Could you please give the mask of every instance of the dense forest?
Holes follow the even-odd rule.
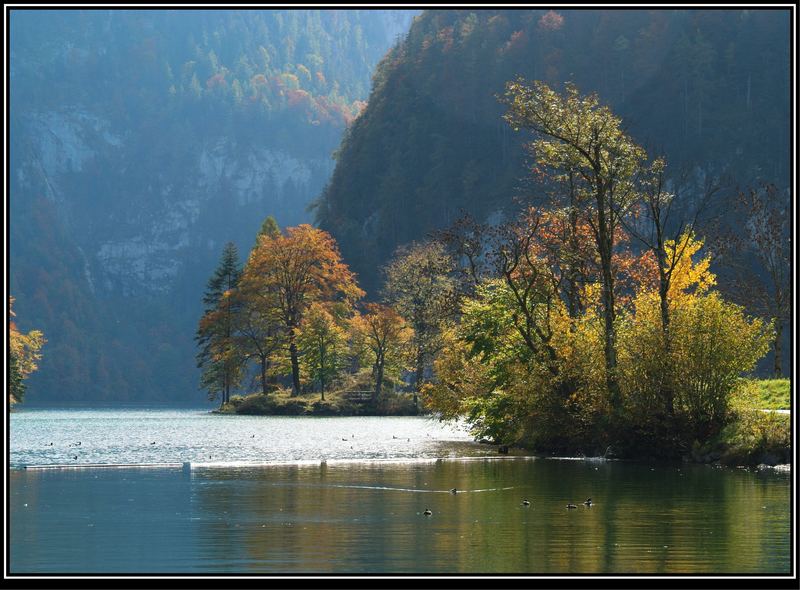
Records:
[[[178,402],[198,399],[191,335],[203,302],[196,296],[228,238],[247,248],[263,217],[272,213],[283,224],[311,220],[306,207],[328,180],[343,130],[363,109],[375,65],[406,30],[415,11],[224,10],[168,11],[100,10],[12,10],[10,18],[10,225],[10,292],[15,296],[21,328],[39,328],[48,335],[47,362],[27,381],[29,404],[85,400]]]
[[[380,283],[378,270],[397,246],[425,237],[430,231],[449,225],[465,210],[481,220],[501,220],[517,208],[520,200],[532,203],[538,195],[531,183],[531,159],[521,146],[532,139],[529,133],[516,133],[502,118],[504,107],[498,100],[507,81],[520,77],[543,81],[557,89],[570,80],[583,92],[596,92],[624,121],[627,130],[649,153],[668,157],[670,181],[684,184],[685,201],[696,199],[710,182],[718,185],[732,204],[738,187],[766,181],[777,185],[786,208],[790,168],[788,115],[790,106],[788,12],[777,10],[563,10],[555,11],[431,10],[415,20],[406,39],[379,64],[367,109],[347,131],[331,182],[315,204],[318,224],[333,234],[368,292]]]

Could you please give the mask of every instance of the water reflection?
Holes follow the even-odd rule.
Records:
[[[16,471],[11,473],[11,572],[149,572],[458,573],[723,573],[788,572],[790,544],[789,512],[790,478],[784,475],[715,469],[704,466],[649,467],[629,464],[521,459],[477,459],[418,462],[335,463],[258,468],[196,469],[189,473],[173,470]],[[591,508],[581,504],[588,496],[594,500]],[[568,502],[577,503],[578,509],[565,509]]]

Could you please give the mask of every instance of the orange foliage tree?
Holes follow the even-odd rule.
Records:
[[[298,331],[306,312],[314,302],[329,302],[334,310],[348,308],[365,293],[357,286],[355,275],[343,261],[335,241],[328,233],[305,224],[295,227],[287,228],[285,233],[259,235],[258,244],[251,253],[242,278],[242,289],[250,293],[269,293],[265,300],[272,300],[285,333],[292,373],[292,396],[298,395],[301,387],[297,340]]]

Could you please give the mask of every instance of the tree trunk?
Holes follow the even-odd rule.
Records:
[[[261,359],[261,373],[262,391],[263,395],[267,395],[267,359],[266,355],[262,355],[260,361]]]
[[[775,356],[774,361],[774,374],[775,378],[782,378],[782,340],[783,322],[778,318],[775,319],[776,325],[776,334],[774,342],[774,352]]]
[[[600,253],[603,283],[602,288],[602,310],[604,318],[604,349],[606,376],[606,381],[611,403],[613,409],[618,410],[621,402],[621,396],[616,371],[617,362],[616,349],[615,310],[613,276],[611,262],[611,254],[612,246],[610,238],[607,234],[608,230],[601,218],[600,225]]]
[[[381,394],[384,368],[384,364],[382,360],[376,363],[376,380],[374,396],[373,402],[376,403],[379,401]]]
[[[664,342],[664,355],[668,362],[671,355],[670,323],[668,295],[669,287],[669,282],[663,270],[664,265],[659,255],[660,275],[659,293],[660,301],[660,309],[662,325],[662,335]],[[671,375],[666,375],[667,382],[662,382],[662,396],[664,400],[667,415],[671,417],[674,415],[674,392],[670,381]]]
[[[321,400],[324,401],[325,399],[324,395],[325,391],[325,361],[324,363],[325,356],[324,351],[324,347],[320,347],[320,378],[321,396]]]
[[[414,389],[413,396],[414,405],[415,411],[418,411],[418,393],[422,384],[424,376],[424,355],[422,350],[418,350],[417,357]]]
[[[297,348],[296,343],[292,340],[289,347],[290,351],[290,357],[292,369],[292,392],[291,397],[295,397],[299,395],[301,390],[300,381],[300,373]]]

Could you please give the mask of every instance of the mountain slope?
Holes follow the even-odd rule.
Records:
[[[530,196],[525,182],[530,166],[521,145],[531,137],[511,130],[502,120],[503,109],[497,100],[506,82],[519,75],[558,86],[571,79],[583,93],[594,91],[622,118],[633,137],[652,153],[665,153],[673,175],[688,173],[699,188],[706,178],[730,177],[729,185],[765,179],[787,187],[789,179],[789,12],[776,10],[578,10],[452,11],[427,11],[414,22],[406,39],[379,64],[367,109],[347,131],[331,181],[315,205],[318,224],[335,235],[347,260],[362,278],[362,286],[373,293],[381,283],[378,270],[398,245],[425,237],[429,231],[448,225],[464,210],[484,220],[513,208],[514,198]]]
[[[168,11],[30,11],[14,9],[10,19],[10,291],[16,298],[21,328],[42,328],[48,339],[40,371],[30,378],[27,400],[31,403],[87,400],[130,401],[203,399],[197,388],[193,336],[201,310],[202,291],[226,241],[234,240],[245,257],[264,218],[273,214],[282,225],[308,221],[307,203],[322,190],[333,168],[332,154],[345,128],[362,109],[375,64],[406,29],[415,11],[226,10]]]

